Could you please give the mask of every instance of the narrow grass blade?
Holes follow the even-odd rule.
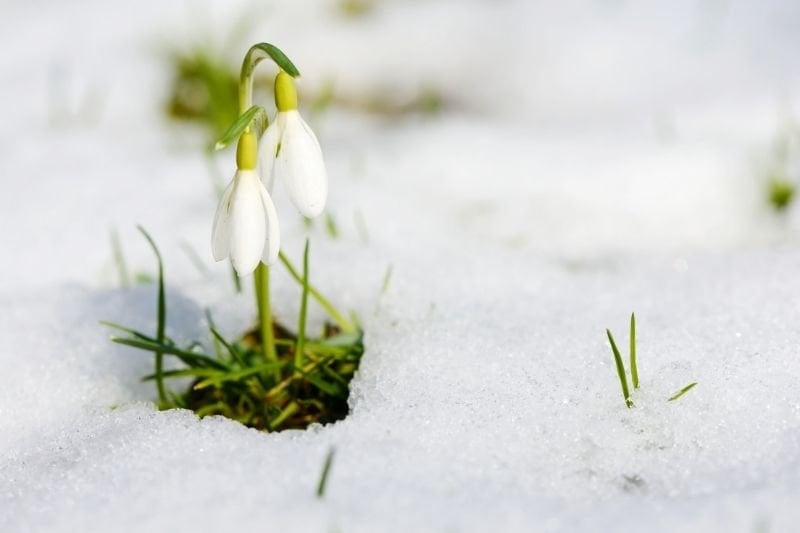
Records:
[[[241,279],[233,266],[231,264],[230,269],[231,273],[235,292],[239,295],[242,291],[242,286]]]
[[[229,381],[237,381],[242,379],[262,372],[276,369],[285,365],[285,363],[280,362],[266,363],[254,366],[238,371],[226,373],[218,373],[199,382],[193,388],[198,390],[212,386],[218,386]]]
[[[335,358],[343,357],[349,354],[351,350],[344,347],[329,346],[322,343],[317,343],[305,342],[306,353],[314,353],[320,355],[331,356]]]
[[[214,349],[215,355],[219,359],[222,353],[222,348],[221,344],[214,334],[212,330],[216,330],[216,326],[211,313],[210,309],[206,308],[204,311],[209,329],[209,331]]]
[[[319,365],[327,364],[333,357],[327,357],[313,362],[307,365],[303,368],[294,367],[294,372],[299,374],[308,381],[324,392],[334,396],[338,395],[338,388],[315,377],[313,373]],[[297,376],[291,375],[275,385],[266,392],[266,396],[268,400],[276,397],[291,385]]]
[[[337,384],[328,382],[324,380],[316,374],[308,373],[303,376],[307,381],[323,392],[331,396],[340,396],[344,393],[346,395],[347,389]]]
[[[246,363],[237,349],[229,342],[210,324],[209,328],[212,335],[216,341],[222,344],[233,359],[242,367],[247,367],[247,363]]]
[[[292,401],[273,419],[269,422],[271,430],[275,430],[281,425],[290,417],[299,410],[299,406],[296,402]]]
[[[307,314],[307,307],[309,288],[308,282],[309,272],[309,240],[306,239],[304,248],[303,263],[302,292],[298,328],[297,338],[295,346],[294,363],[295,367],[300,368],[304,365],[305,334]]]
[[[624,399],[627,407],[629,408],[633,406],[633,403],[630,399],[630,395],[623,361],[610,330],[606,329],[608,338],[611,345],[615,361],[617,372],[620,382]]]
[[[369,234],[366,223],[363,213],[360,209],[356,208],[354,211],[354,219],[355,225],[363,243],[368,244],[370,240]]]
[[[128,289],[131,285],[129,272],[117,230],[114,228],[111,233],[111,240],[112,252],[119,279],[120,285],[123,289]]]
[[[349,347],[361,343],[363,339],[363,333],[359,331],[355,331],[353,332],[343,333],[318,341],[318,344],[333,347]]]
[[[162,376],[165,378],[198,377],[206,378],[221,375],[223,371],[219,370],[206,368],[187,368],[189,369],[170,370],[162,372]],[[149,374],[140,379],[143,381],[150,381],[156,378],[156,374]]]
[[[322,373],[326,375],[342,385],[344,387],[348,387],[349,385],[348,381],[344,378],[338,373],[334,370],[328,366],[322,366],[321,369]]]
[[[393,270],[393,266],[389,265],[384,275],[380,291],[380,295],[383,296],[387,291],[389,287],[392,275]]]
[[[696,386],[698,382],[693,382],[684,387],[679,391],[668,399],[668,401],[674,401],[680,398],[686,393]]]
[[[331,447],[328,452],[325,459],[316,492],[316,496],[320,499],[324,496],[328,479],[329,479],[331,468],[335,454],[335,448]]]
[[[159,250],[153,239],[141,225],[136,227],[149,243],[156,257],[158,264],[158,291],[157,314],[157,332],[156,339],[159,344],[163,344],[165,336],[166,324],[166,302],[163,265],[162,257]],[[154,351],[155,357],[155,367],[156,381],[159,399],[159,404],[165,404],[167,398],[162,375],[163,369],[163,352],[159,350]]]
[[[140,339],[145,341],[155,343],[159,342],[154,338],[132,329],[120,325],[112,322],[100,320],[99,322],[100,324],[129,334]]]
[[[111,336],[110,340],[116,343],[148,351],[158,352],[164,355],[172,355],[178,357],[181,361],[190,366],[194,366],[210,368],[214,368],[222,370],[228,370],[228,366],[208,355],[187,351],[172,346],[150,342],[139,339],[116,337]]]
[[[632,313],[630,320],[630,360],[632,383],[634,389],[639,389],[639,381],[637,365],[636,350],[636,327],[635,314]]]
[[[325,225],[326,231],[331,239],[337,239],[339,236],[338,226],[334,218],[330,213],[326,213],[325,220]]]
[[[313,285],[308,284],[309,295],[315,299],[326,311],[334,322],[340,327],[342,331],[349,333],[355,332],[356,330],[352,323],[345,318],[343,314],[338,311],[327,298],[325,298]],[[302,278],[298,271],[284,253],[280,252],[279,256],[280,260],[294,280],[302,284]]]
[[[185,254],[190,261],[202,276],[207,277],[209,276],[209,270],[208,268],[197,252],[189,243],[184,241],[180,244],[180,248]]]
[[[229,418],[235,419],[235,416],[232,412],[230,406],[225,403],[220,401],[216,403],[207,405],[200,408],[195,411],[195,413],[199,418],[203,418],[209,415],[220,413]]]

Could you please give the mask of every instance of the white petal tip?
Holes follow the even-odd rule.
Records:
[[[232,264],[236,272],[239,277],[244,277],[253,274],[258,265],[258,262],[254,263],[250,262],[243,264],[237,264],[232,261]]]
[[[324,204],[318,206],[304,206],[301,208],[299,210],[302,215],[307,218],[315,218],[319,216],[324,210]]]

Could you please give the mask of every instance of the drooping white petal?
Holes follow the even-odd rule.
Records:
[[[320,214],[325,206],[327,195],[327,175],[320,146],[316,137],[297,111],[289,111],[282,113],[285,117],[285,124],[275,168],[276,173],[283,179],[292,202],[304,216],[312,218]]]
[[[235,178],[227,187],[223,193],[217,208],[212,228],[212,255],[216,261],[220,261],[228,257],[230,250],[230,238],[231,226],[230,222],[231,202],[232,195],[235,185]]]
[[[255,170],[239,170],[234,178],[236,182],[231,199],[230,242],[230,259],[237,272],[241,275],[251,274],[259,264],[266,239],[265,211],[261,193],[263,186],[260,182],[258,174]]]
[[[274,167],[276,156],[283,132],[285,120],[279,112],[276,118],[268,127],[261,138],[259,145],[260,166],[262,181],[268,192],[272,192],[274,181]]]
[[[261,260],[267,265],[271,265],[275,263],[278,257],[280,249],[280,233],[277,212],[269,194],[266,189],[262,186],[261,191],[261,195],[265,216],[266,240]]]

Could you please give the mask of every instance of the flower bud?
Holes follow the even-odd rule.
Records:
[[[298,104],[297,94],[294,79],[282,69],[275,78],[274,90],[276,107],[281,111],[297,110]]]
[[[251,132],[246,132],[240,136],[237,146],[236,158],[237,166],[240,170],[252,170],[256,169],[258,158],[258,152],[256,136]]]

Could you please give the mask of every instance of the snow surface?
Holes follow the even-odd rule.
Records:
[[[521,0],[382,1],[366,18],[346,19],[331,2],[76,2],[7,2],[2,9],[0,128],[0,249],[0,338],[0,532],[144,531],[794,531],[800,516],[800,316],[796,211],[778,219],[764,204],[764,159],[796,101],[799,6],[796,2],[680,1],[653,5],[616,0],[552,3]],[[356,98],[386,95],[403,102],[429,86],[443,94],[441,115],[378,118],[339,108],[315,118],[331,176],[330,208],[342,231],[338,241],[312,229],[312,278],[336,302],[359,313],[365,325],[367,350],[353,386],[350,417],[334,425],[276,434],[262,434],[224,419],[153,410],[153,385],[138,382],[152,367],[148,355],[110,344],[100,318],[153,329],[155,287],[117,288],[108,234],[116,226],[132,270],[153,273],[153,260],[133,225],[143,223],[160,243],[168,265],[170,335],[185,340],[204,337],[203,309],[210,306],[225,333],[234,334],[254,319],[250,296],[233,296],[226,264],[211,264],[208,240],[215,203],[201,132],[165,123],[160,113],[169,77],[165,51],[202,42],[230,46],[232,63],[257,39],[280,44],[300,66],[306,91],[335,78],[337,90]],[[641,388],[630,411],[622,403],[604,329],[609,326],[624,345],[629,312],[638,313]],[[286,252],[298,257],[305,229],[279,187],[276,194]],[[298,287],[278,273],[274,303],[279,317],[293,324],[298,302]],[[338,449],[324,501],[313,494],[328,447]],[[201,255],[211,273],[198,272],[182,249],[187,243]],[[676,403],[664,400],[692,380],[700,384]],[[229,151],[214,163],[224,174],[233,164]],[[247,7],[256,11],[234,35]],[[385,294],[380,289],[388,267],[393,271]]]

